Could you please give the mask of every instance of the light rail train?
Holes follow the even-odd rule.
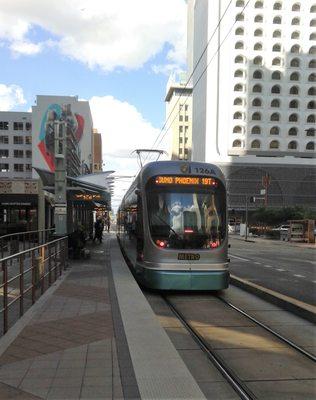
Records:
[[[228,287],[229,277],[227,251],[228,243],[227,224],[226,188],[224,176],[217,166],[210,164],[195,162],[169,161],[157,161],[145,165],[141,170],[124,197],[117,214],[117,233],[122,249],[129,260],[137,280],[144,286],[148,288],[163,290],[220,290]]]

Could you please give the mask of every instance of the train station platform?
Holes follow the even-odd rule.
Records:
[[[114,235],[105,234],[103,244],[90,244],[91,258],[84,260],[70,260],[70,268],[0,340],[0,399],[17,399],[21,400],[52,399],[199,399],[206,398],[156,317],[125,263]]]

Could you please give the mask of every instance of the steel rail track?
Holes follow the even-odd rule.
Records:
[[[316,357],[312,354],[307,351],[290,340],[286,338],[268,326],[259,321],[255,318],[250,315],[246,312],[242,310],[228,301],[219,296],[216,297],[225,304],[244,316],[270,333],[272,334],[285,343],[308,358],[315,362],[316,362]]]
[[[183,316],[167,298],[166,296],[162,295],[162,297],[172,311],[185,327],[207,356],[210,360],[236,392],[242,400],[253,400],[258,399],[249,389],[224,362],[211,348],[201,336],[190,325]]]

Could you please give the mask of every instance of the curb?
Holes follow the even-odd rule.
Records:
[[[296,315],[309,321],[309,322],[316,323],[316,307],[305,303],[274,291],[248,281],[244,279],[238,277],[234,275],[230,275],[230,284],[234,285],[263,299],[286,310],[291,312]]]

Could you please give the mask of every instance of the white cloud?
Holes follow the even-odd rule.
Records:
[[[15,108],[16,106],[21,105],[26,103],[26,100],[24,98],[23,92],[22,88],[18,86],[13,84],[8,86],[4,84],[0,84],[0,110],[3,111],[9,111]]]
[[[167,43],[170,48],[167,58],[169,64],[177,64],[185,62],[186,22],[186,0],[102,0],[57,0],[50,2],[48,7],[47,2],[40,0],[2,0],[0,14],[0,41],[5,41],[16,54],[36,54],[54,41],[60,52],[87,65],[91,68],[98,66],[107,72],[119,67],[129,69],[138,68],[160,52]],[[40,26],[52,35],[50,41],[37,43],[32,41],[28,36],[30,30],[36,26]]]
[[[94,127],[102,134],[103,154],[104,170],[115,170],[114,175],[132,176],[137,174],[139,170],[139,166],[136,156],[130,153],[136,149],[151,148],[160,130],[154,127],[147,121],[143,117],[134,106],[126,102],[122,102],[110,96],[92,97],[89,101],[92,114]],[[132,179],[123,178],[115,181],[115,190],[112,207],[116,209],[127,188],[128,188]],[[144,161],[145,155],[142,156]]]

